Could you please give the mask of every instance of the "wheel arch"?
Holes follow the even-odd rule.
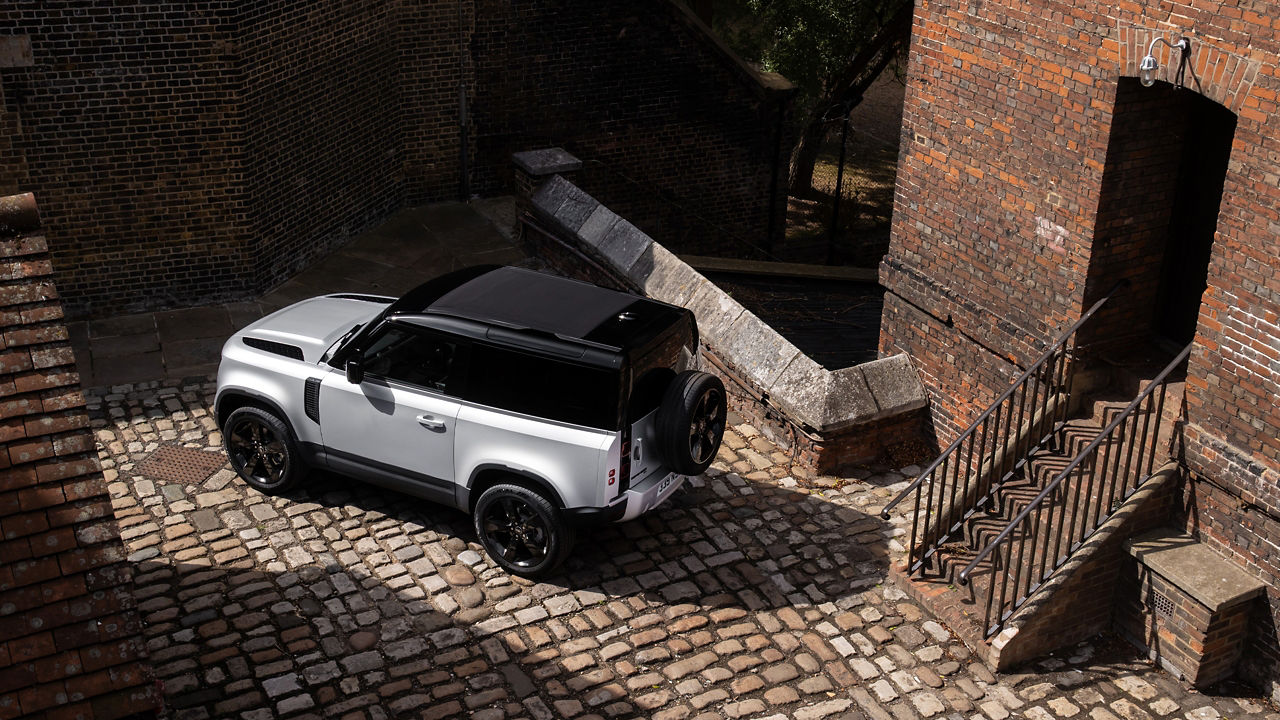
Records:
[[[297,437],[288,416],[277,402],[267,397],[249,390],[241,389],[231,389],[224,392],[218,396],[215,402],[215,417],[219,431],[223,428],[227,419],[234,411],[247,406],[257,407],[274,415],[284,423],[296,441]]]
[[[465,505],[469,513],[474,513],[477,500],[489,488],[504,482],[523,486],[540,494],[547,498],[557,510],[564,510],[565,504],[562,497],[550,481],[532,472],[494,463],[488,463],[474,467],[466,487],[468,495]]]

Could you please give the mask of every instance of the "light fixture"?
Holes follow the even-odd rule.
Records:
[[[1155,76],[1159,66],[1153,54],[1154,48],[1157,43],[1164,43],[1172,49],[1181,49],[1185,55],[1189,48],[1187,37],[1180,37],[1176,43],[1170,43],[1162,37],[1157,37],[1151,43],[1147,54],[1141,61],[1139,69],[1139,76],[1141,84],[1145,87],[1151,87],[1155,81]]]

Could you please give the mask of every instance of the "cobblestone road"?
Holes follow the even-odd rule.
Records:
[[[487,563],[466,515],[330,475],[318,475],[291,497],[271,498],[250,490],[227,468],[210,408],[215,385],[211,379],[173,387],[149,383],[90,392],[90,406],[113,501],[131,559],[146,644],[173,717],[526,718],[650,717],[655,718],[990,718],[1193,719],[1279,717],[1249,699],[1213,698],[1185,691],[1166,674],[1082,645],[1070,657],[1044,659],[1023,674],[994,677],[936,622],[885,580],[888,564],[900,550],[899,529],[875,515],[904,477],[900,472],[869,470],[855,478],[796,479],[784,456],[746,425],[735,426],[714,468],[654,515],[583,535],[561,578],[537,585],[511,576]],[[177,462],[146,464],[157,448],[186,447],[171,457],[206,467],[192,482],[179,479]]]

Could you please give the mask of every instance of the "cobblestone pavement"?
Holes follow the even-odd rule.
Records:
[[[600,529],[582,537],[561,578],[535,585],[489,565],[464,514],[329,475],[318,475],[293,496],[273,498],[250,491],[227,467],[210,409],[215,384],[203,379],[176,386],[146,383],[90,392],[90,408],[123,538],[136,570],[136,590],[147,646],[173,717],[528,718],[650,717],[661,720],[684,718],[989,718],[1192,719],[1276,717],[1255,701],[1201,696],[1142,663],[1085,644],[1068,657],[1044,659],[1023,674],[992,677],[951,634],[885,580],[888,564],[901,549],[898,524],[881,522],[875,513],[904,479],[900,472],[869,470],[855,478],[795,479],[784,456],[744,424],[729,432],[718,463],[664,508],[636,522]],[[165,462],[146,461],[163,446],[184,447]]]

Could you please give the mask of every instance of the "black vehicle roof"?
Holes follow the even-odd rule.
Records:
[[[517,331],[525,331],[616,350],[624,350],[647,342],[687,311],[671,305],[574,280],[514,267],[482,266],[458,271],[424,283],[388,307],[387,315],[441,315],[460,318]]]

